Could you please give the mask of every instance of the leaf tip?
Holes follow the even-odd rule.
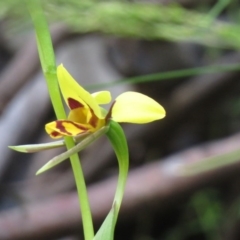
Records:
[[[41,168],[37,171],[35,175],[37,175],[35,176],[39,175],[45,171],[44,167]]]
[[[15,151],[21,152],[28,153],[28,152],[24,147],[20,146],[9,146],[7,147]]]

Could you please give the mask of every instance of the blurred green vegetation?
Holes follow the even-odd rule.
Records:
[[[165,5],[143,2],[139,3],[135,2],[106,0],[51,0],[53,1],[41,0],[50,24],[62,22],[67,25],[73,32],[80,33],[92,33],[97,32],[122,37],[152,40],[160,40],[188,42],[204,45],[207,49],[207,54],[212,57],[220,55],[223,49],[240,49],[240,26],[239,11],[235,6],[237,1],[224,0],[220,0],[210,9],[204,5],[199,5],[197,9],[191,10],[187,9],[176,3],[169,5]],[[157,81],[217,72],[234,71],[240,69],[239,64],[233,65],[200,67],[196,68],[151,74],[144,76],[138,76],[112,83],[103,83],[96,85],[87,86],[88,89],[94,89],[113,86],[125,83],[130,84],[141,83],[149,81]],[[29,15],[24,3],[16,0],[0,1],[0,20],[5,23],[2,27],[5,33],[12,36],[31,29],[31,23]],[[224,21],[217,18],[222,11],[226,11]]]
[[[193,239],[220,240],[227,239],[226,237],[228,233],[237,221],[239,221],[240,215],[239,207],[240,205],[240,197],[229,200],[230,197],[227,194],[224,199],[222,192],[216,189],[212,188],[207,188],[192,195],[186,203],[186,205],[183,210],[180,217],[179,224],[167,232],[164,238],[166,240],[174,240]],[[203,233],[202,238],[198,238]]]
[[[167,240],[181,240],[190,237],[198,236],[200,233],[204,232],[204,239],[209,240],[221,240],[222,238],[219,233],[221,228],[223,217],[227,210],[224,208],[223,204],[220,199],[219,192],[213,189],[207,189],[193,195],[189,200],[186,205],[184,210],[181,216],[180,224],[175,228],[168,232],[164,239]]]
[[[186,9],[177,4],[164,5],[141,2],[142,3],[123,1],[72,0],[42,0],[42,3],[50,22],[63,22],[69,26],[73,31],[81,33],[98,32],[124,37],[138,38],[152,40],[161,39],[171,41],[180,41],[191,42],[213,47],[232,49],[240,49],[240,37],[239,33],[240,29],[239,22],[238,14],[235,10],[227,13],[227,19],[221,20],[216,18],[228,4],[230,0],[221,0],[211,9],[203,12],[201,7],[197,10],[192,10]],[[0,2],[0,18],[5,20],[5,26],[7,31],[19,31],[29,26],[29,17],[22,1],[12,0]]]

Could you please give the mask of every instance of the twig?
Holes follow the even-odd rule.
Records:
[[[211,155],[222,154],[237,149],[240,142],[240,133],[226,139],[190,149],[179,153],[157,162],[152,163],[131,171],[128,180],[125,196],[120,213],[127,216],[136,214],[139,209],[147,204],[153,207],[160,207],[159,202],[166,201],[183,193],[187,193],[194,189],[206,186],[207,184],[226,180],[236,176],[240,168],[240,161],[234,164],[190,177],[179,176],[179,171],[183,168],[193,163],[200,162],[202,159]],[[50,236],[59,236],[68,232],[79,229],[81,219],[79,215],[77,195],[75,193],[60,195],[49,200],[42,202],[35,203],[22,207],[0,213],[0,239],[5,240],[12,240],[45,239]],[[113,177],[89,187],[89,194],[93,216],[96,222],[101,221],[110,209],[116,185],[116,177]]]

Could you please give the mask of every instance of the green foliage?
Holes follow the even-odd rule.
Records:
[[[119,170],[119,174],[116,193],[114,198],[112,207],[108,215],[93,240],[114,240],[114,231],[119,211],[124,193],[125,185],[127,179],[129,160],[128,148],[124,132],[119,124],[113,121],[110,121],[109,126],[109,130],[106,134],[108,138],[111,143],[116,155],[118,160]]]
[[[107,88],[118,85],[127,84],[133,84],[150,82],[166,80],[179,78],[184,77],[188,77],[198,75],[217,73],[224,72],[239,71],[240,69],[240,65],[238,64],[232,64],[224,65],[220,64],[222,65],[218,65],[203,67],[191,68],[187,69],[177,70],[165,72],[150,74],[122,79],[117,81],[112,82],[108,82],[90,85],[87,85],[86,88],[91,89],[100,89]]]
[[[37,175],[46,171],[57,165],[63,161],[67,159],[73,155],[83,150],[84,149],[101,136],[108,131],[108,127],[103,127],[97,131],[87,136],[79,143],[67,151],[62,153],[61,154],[54,157],[50,160],[42,167],[37,171],[36,175]],[[41,143],[40,146],[42,145]],[[16,146],[15,149],[16,151]]]
[[[113,205],[109,213],[105,219],[99,230],[96,234],[93,240],[113,240],[114,238],[115,220],[116,217],[117,219],[117,214],[115,205]]]
[[[55,113],[58,119],[61,118],[66,118],[66,116],[60,94],[56,72],[55,57],[50,34],[47,22],[41,6],[40,0],[26,0],[25,2],[30,12],[36,35],[37,44],[42,68],[47,84],[49,93]],[[94,233],[90,208],[88,198],[85,182],[82,169],[80,164],[80,160],[77,153],[75,153],[70,156],[70,159],[76,184],[77,187],[83,222],[83,225],[85,240],[92,240]],[[66,146],[68,150],[74,148],[75,144],[73,138],[69,137],[65,137],[64,139]]]
[[[239,32],[240,28],[238,24],[216,20],[215,18],[228,3],[227,1],[221,1],[208,15],[200,12],[186,9],[176,4],[167,6],[158,4],[147,3],[137,3],[117,1],[71,0],[51,0],[53,1],[42,0],[43,5],[50,21],[54,22],[59,21],[66,23],[73,31],[81,33],[98,32],[125,37],[132,37],[153,40],[160,39],[172,41],[180,41],[193,42],[208,46],[235,49],[240,49],[240,37]],[[11,0],[0,3],[0,17],[11,20],[10,26],[14,26],[13,22],[20,19],[26,23],[27,17],[21,1],[15,1]]]
[[[216,190],[210,189],[206,189],[201,191],[194,194],[188,201],[186,206],[183,211],[180,222],[177,226],[167,233],[164,239],[167,240],[180,240],[187,239],[190,237],[194,239],[196,235],[204,234],[206,240],[221,240],[222,238],[220,234],[220,231],[224,216],[226,214],[226,210],[223,205],[219,198],[219,194]]]

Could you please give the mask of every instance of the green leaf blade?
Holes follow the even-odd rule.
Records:
[[[64,146],[65,144],[66,143],[62,140],[58,141],[56,141],[47,143],[37,144],[22,145],[16,146],[9,146],[9,148],[19,152],[30,153],[39,152],[37,151],[47,150]]]
[[[67,159],[74,154],[79,152],[85,148],[101,136],[108,131],[108,127],[104,127],[98,130],[98,131],[87,136],[80,142],[76,145],[74,146],[70,149],[64,152],[48,161],[45,165],[38,170],[36,174],[37,175],[46,171],[57,165],[63,161]]]
[[[119,124],[111,120],[109,124],[109,129],[106,134],[114,150],[118,160],[119,168],[119,175],[118,180],[117,187],[114,198],[112,207],[109,213],[95,236],[93,240],[114,240],[114,232],[121,203],[123,198],[124,192],[128,171],[129,162],[129,158],[128,147],[124,132]]]
[[[95,236],[93,240],[113,240],[114,238],[115,220],[117,213],[117,209],[115,204],[114,203],[110,211],[104,221],[102,225]]]

